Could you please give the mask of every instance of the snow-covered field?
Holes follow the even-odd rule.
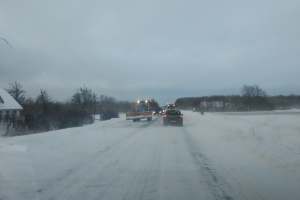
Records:
[[[162,127],[162,116],[156,116],[152,122],[142,121],[138,122],[126,121],[123,114],[120,118],[107,121],[97,121],[93,124],[78,128],[73,128],[32,135],[7,138],[0,138],[0,199],[150,199],[296,199],[300,199],[300,113],[296,111],[256,112],[246,113],[206,113],[202,115],[196,112],[184,111],[184,127]]]

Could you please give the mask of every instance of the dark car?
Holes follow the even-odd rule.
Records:
[[[183,114],[181,114],[180,110],[166,110],[163,117],[163,124],[164,126],[169,125],[176,125],[183,126]]]
[[[159,108],[155,108],[153,112],[153,114],[157,115],[155,114],[161,114],[162,110],[162,109],[158,107]]]

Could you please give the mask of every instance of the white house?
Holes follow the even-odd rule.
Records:
[[[17,101],[6,91],[0,87],[0,120],[5,119],[14,118],[18,118],[20,115],[20,111],[23,109]]]

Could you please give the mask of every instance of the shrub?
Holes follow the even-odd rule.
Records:
[[[101,120],[108,120],[112,118],[119,118],[119,113],[116,111],[110,110],[106,110],[106,112],[105,110],[101,116]]]

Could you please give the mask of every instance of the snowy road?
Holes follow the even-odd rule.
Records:
[[[184,111],[184,127],[162,127],[162,116],[156,116],[152,122],[143,121],[137,122],[127,121],[123,118],[102,122],[96,122],[91,125],[79,128],[74,128],[27,136],[8,138],[0,138],[0,199],[142,199],[250,199],[300,199],[300,114],[264,115],[257,115],[246,116],[201,114]]]

